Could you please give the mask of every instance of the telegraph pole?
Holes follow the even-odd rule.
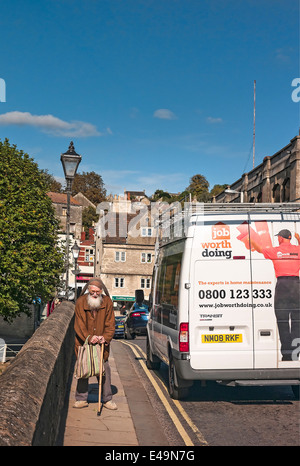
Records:
[[[255,166],[255,119],[256,107],[256,80],[254,80],[254,112],[253,129],[253,169]]]

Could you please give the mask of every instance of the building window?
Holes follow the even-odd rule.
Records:
[[[262,203],[262,192],[260,191],[257,197],[257,201],[258,203]]]
[[[62,207],[62,216],[67,216],[67,208],[66,207]]]
[[[150,278],[144,279],[146,278],[141,278],[141,288],[143,289],[147,288],[145,289],[150,289],[151,287],[151,280]]]
[[[94,253],[93,249],[86,249],[85,252],[85,262],[93,262],[94,260]]]
[[[288,178],[284,180],[283,187],[283,197],[282,201],[285,202],[289,202],[290,200],[290,179]]]
[[[142,227],[141,230],[141,236],[146,237],[151,237],[152,235],[152,230],[154,230],[150,227]]]
[[[114,280],[114,284],[115,288],[124,288],[125,280],[123,277],[115,277]]]
[[[273,188],[272,192],[273,202],[277,203],[280,202],[280,185],[278,184],[276,184]]]
[[[126,252],[122,251],[116,251],[115,254],[115,261],[117,262],[122,261],[120,262],[125,262],[126,260]]]
[[[152,261],[152,254],[150,253],[142,252],[141,255],[141,262],[144,263],[151,263]]]

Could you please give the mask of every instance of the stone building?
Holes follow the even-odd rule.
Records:
[[[82,193],[80,192],[73,196],[73,198],[77,201],[78,201],[81,206],[82,204],[83,209],[86,208],[91,207],[95,209],[96,209],[96,206]]]
[[[74,237],[76,239],[80,239],[81,235],[82,227],[82,206],[80,202],[71,196],[70,199],[70,232]],[[56,212],[56,214],[60,221],[62,234],[66,232],[67,205],[67,194],[52,192],[47,193],[51,200]]]
[[[272,156],[266,156],[262,163],[249,172],[242,175],[243,176],[228,187],[233,191],[238,191],[238,193],[227,193],[224,191],[214,198],[213,202],[241,202],[241,191],[243,194],[243,202],[265,203],[284,202],[300,202],[300,134],[291,140],[289,144],[281,149]]]
[[[115,303],[127,302],[127,308],[135,299],[135,289],[143,289],[146,301],[150,295],[153,267],[154,263],[155,237],[150,212],[150,202],[145,197],[131,201],[126,191],[125,196],[116,197],[109,204],[109,212],[103,212],[96,227],[96,252],[95,275],[101,277],[110,292],[112,299]]]

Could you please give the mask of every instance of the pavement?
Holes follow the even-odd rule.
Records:
[[[66,446],[104,446],[108,447],[123,446],[131,447],[142,446],[160,446],[169,444],[164,432],[156,417],[150,401],[141,381],[137,375],[127,353],[130,349],[118,341],[112,340],[109,361],[111,369],[111,380],[113,395],[113,400],[118,406],[118,410],[109,410],[103,406],[100,416],[97,415],[98,409],[98,385],[96,377],[89,378],[89,388],[88,407],[80,409],[73,408],[77,380],[73,375],[68,394],[66,399],[60,433],[58,437],[57,445]]]

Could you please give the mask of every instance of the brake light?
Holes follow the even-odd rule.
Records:
[[[184,352],[188,352],[189,350],[189,324],[187,323],[182,323],[180,324],[179,337],[179,351]]]
[[[140,313],[139,312],[136,312],[132,313],[132,316],[140,316]]]

